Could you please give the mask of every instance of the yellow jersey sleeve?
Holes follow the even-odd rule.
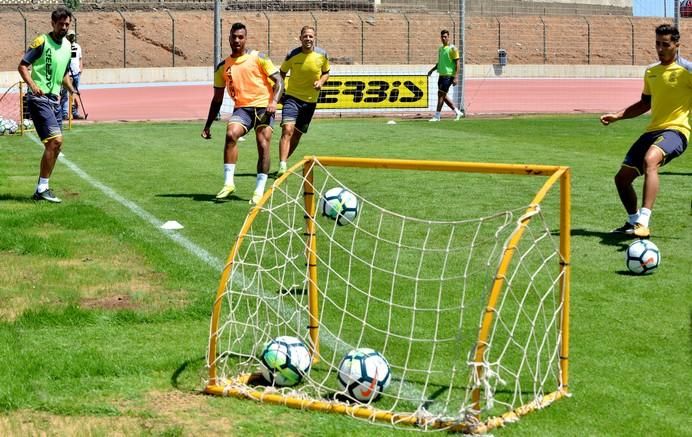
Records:
[[[226,88],[226,79],[224,66],[226,61],[223,61],[217,65],[214,72],[213,85],[216,88]]]
[[[460,55],[458,49],[454,46],[452,45],[450,50],[449,53],[450,58],[454,61],[455,61],[458,59],[460,59]]]
[[[257,54],[258,63],[268,77],[280,71],[278,69],[269,58],[268,56],[261,52]]]

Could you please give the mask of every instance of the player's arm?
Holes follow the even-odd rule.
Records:
[[[600,118],[600,122],[604,125],[608,125],[620,120],[634,118],[645,113],[651,109],[651,95],[646,94],[642,94],[639,101],[618,112],[603,114]]]
[[[20,61],[18,67],[18,71],[22,79],[27,85],[33,94],[37,96],[42,96],[43,92],[34,82],[31,77],[31,73],[29,69],[30,65],[40,57],[42,53],[44,44],[43,36],[38,36],[32,43]]]
[[[330,76],[330,73],[331,72],[327,71],[322,73],[319,79],[313,85],[316,90],[321,90],[322,86],[327,82]]]
[[[202,138],[207,139],[211,139],[210,127],[215,119],[220,110],[222,105],[225,88],[219,87],[214,87],[214,93],[211,101],[209,110],[207,118],[205,125],[201,134]]]
[[[266,110],[268,113],[272,113],[276,112],[276,107],[278,103],[283,95],[284,89],[284,82],[282,76],[279,71],[275,72],[268,77],[274,82],[273,89],[273,98],[269,103]]]

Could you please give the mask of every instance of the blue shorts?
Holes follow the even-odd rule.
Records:
[[[34,126],[39,137],[44,143],[50,139],[58,136],[62,136],[62,113],[60,105],[59,96],[50,94],[41,96],[36,96],[32,94],[27,94],[27,107],[34,123]]]
[[[283,101],[282,117],[281,126],[288,124],[294,124],[296,129],[302,133],[307,133],[308,129],[316,108],[316,103],[312,103],[306,102],[289,95],[285,95]]]
[[[240,108],[235,108],[228,124],[241,124],[244,128],[246,133],[253,129],[257,130],[258,127],[268,126],[269,128],[273,128],[274,114],[270,114],[266,112],[266,108],[248,107],[244,107]]]
[[[664,156],[661,166],[665,165],[673,159],[679,156],[686,150],[687,144],[687,139],[681,132],[674,130],[659,130],[657,131],[647,132],[640,136],[631,147],[624,158],[623,165],[638,170],[639,174],[643,174],[643,168],[644,158],[650,147],[655,147],[661,150]]]
[[[438,90],[445,93],[448,93],[450,88],[452,85],[454,80],[454,76],[439,76],[438,81]]]

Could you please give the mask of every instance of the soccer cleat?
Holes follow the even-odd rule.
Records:
[[[457,121],[461,118],[463,118],[465,117],[465,113],[462,111],[458,111],[455,118],[455,121]]]
[[[649,238],[650,236],[650,229],[646,226],[643,225],[639,223],[636,223],[633,228],[633,235],[640,238]]]
[[[84,119],[84,117],[78,114],[73,114],[72,118],[75,120],[80,120]]]
[[[440,118],[434,117],[430,119],[429,118],[429,122],[439,122],[440,120]]]
[[[225,199],[235,192],[235,185],[231,184],[229,184],[223,186],[222,190],[218,192],[215,198],[219,200]]]
[[[252,197],[249,202],[250,205],[257,205],[260,201],[264,193],[254,192]]]
[[[60,203],[61,199],[54,195],[54,194],[51,189],[47,189],[41,192],[36,191],[33,196],[33,200],[39,201],[44,200],[53,203]]]
[[[285,165],[280,165],[280,166],[277,172],[277,176],[282,176],[287,170],[287,166]]]
[[[611,231],[611,233],[616,234],[632,235],[634,232],[634,227],[636,227],[628,222],[626,222],[623,226],[616,228]]]

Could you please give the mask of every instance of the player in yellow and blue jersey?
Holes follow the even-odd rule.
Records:
[[[651,120],[644,133],[631,147],[627,153],[620,169],[615,177],[615,183],[622,203],[628,215],[628,219],[622,227],[617,228],[613,232],[645,238],[650,236],[649,222],[653,207],[659,188],[659,178],[658,169],[683,153],[686,149],[690,134],[690,124],[689,119],[692,100],[692,63],[678,56],[680,34],[677,27],[664,23],[656,28],[656,49],[660,62],[647,68],[644,78],[644,86],[640,100],[621,111],[600,116],[601,124],[608,125],[622,119],[634,118],[651,110]],[[638,200],[632,184],[635,179],[644,174],[643,198],[641,208],[637,210]]]
[[[315,46],[316,31],[312,26],[305,26],[301,29],[300,36],[301,46],[290,51],[286,57],[280,68],[281,76],[285,78],[290,71],[286,92],[283,98],[282,121],[282,133],[279,150],[279,157],[280,161],[278,175],[285,173],[287,166],[287,160],[295,150],[303,134],[307,133],[311,121],[313,117],[321,88],[329,77],[330,66],[327,53],[322,49]]]
[[[222,105],[224,92],[227,91],[234,102],[234,110],[227,127],[224,151],[224,186],[216,196],[217,201],[227,199],[235,192],[234,176],[238,155],[237,141],[254,128],[256,133],[256,140],[258,153],[256,186],[249,204],[257,204],[264,192],[270,166],[270,144],[273,131],[273,124],[277,105],[283,93],[283,81],[278,69],[266,55],[255,50],[245,50],[247,31],[245,24],[235,22],[230,29],[229,41],[232,51],[231,55],[217,66],[214,75],[214,91],[207,119],[201,135],[205,139],[211,139],[210,128]]]

